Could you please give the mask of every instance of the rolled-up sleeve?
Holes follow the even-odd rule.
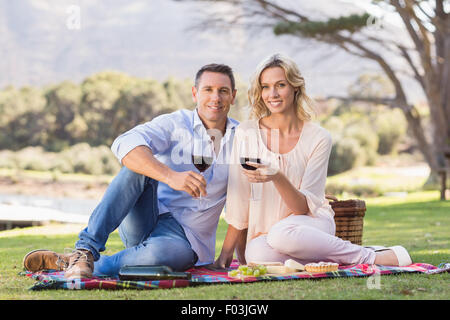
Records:
[[[325,198],[325,189],[329,159],[332,146],[332,140],[331,135],[327,132],[325,132],[313,149],[307,162],[299,191],[306,197],[307,203],[312,216],[317,215],[318,210],[324,206],[328,205],[328,202]]]
[[[239,159],[238,145],[242,135],[238,127],[235,134],[230,158],[226,205],[224,218],[227,223],[240,230],[248,228],[249,212],[250,184],[244,175],[242,174]]]
[[[174,129],[174,125],[167,114],[156,117],[147,123],[139,125],[117,137],[110,148],[121,164],[123,158],[132,150],[137,147],[142,145],[150,148],[154,154],[162,153],[170,147],[171,141],[170,137]]]

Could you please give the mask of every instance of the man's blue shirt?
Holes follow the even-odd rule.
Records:
[[[218,222],[225,203],[227,187],[229,158],[233,141],[235,129],[239,122],[228,117],[225,134],[221,139],[219,151],[216,155],[211,165],[203,174],[207,183],[207,196],[200,201],[183,191],[178,191],[171,188],[166,184],[159,182],[158,187],[158,204],[160,214],[170,212],[184,228],[187,237],[199,258],[197,265],[214,262],[215,251],[215,236]],[[120,162],[133,149],[141,145],[149,147],[156,158],[176,172],[188,171],[199,172],[192,163],[191,157],[194,144],[197,149],[213,148],[213,143],[197,113],[196,109],[192,111],[183,109],[172,113],[159,116],[148,122],[137,126],[116,138],[112,145],[111,149]]]

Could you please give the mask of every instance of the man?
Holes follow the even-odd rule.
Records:
[[[81,231],[73,253],[60,254],[47,250],[34,250],[24,257],[24,268],[33,272],[44,269],[64,270],[67,278],[90,277],[94,274],[116,276],[123,265],[167,265],[178,271],[185,270],[195,265],[214,263],[215,235],[219,218],[225,202],[228,172],[228,162],[227,158],[238,122],[227,117],[236,95],[234,76],[230,67],[219,64],[210,64],[203,67],[197,72],[191,95],[197,107],[194,111],[182,110],[160,116],[121,135],[114,141],[111,149],[124,167],[109,185],[103,198],[90,217],[87,228]],[[201,148],[213,148],[215,156],[210,167],[201,175],[191,161],[193,145],[199,141],[204,144]],[[100,255],[109,236],[117,228],[126,248],[111,256]]]

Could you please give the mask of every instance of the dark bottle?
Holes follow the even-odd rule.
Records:
[[[119,271],[119,279],[122,280],[147,281],[150,280],[163,280],[182,279],[191,280],[191,274],[187,272],[174,272],[170,267],[162,265],[139,265],[137,266],[123,266]]]

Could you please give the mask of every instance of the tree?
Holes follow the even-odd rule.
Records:
[[[45,113],[51,117],[48,130],[49,132],[49,137],[48,146],[50,150],[60,151],[63,147],[74,143],[75,141],[73,133],[73,126],[69,126],[75,119],[75,118],[79,113],[79,106],[81,98],[81,90],[80,86],[68,81],[65,81],[52,87],[46,92],[47,103],[45,109]]]
[[[16,89],[10,86],[0,93],[0,126],[2,129],[0,133],[0,149],[7,149],[16,150],[28,146],[35,146],[40,144],[45,141],[48,134],[47,129],[48,120],[44,111],[46,102],[42,91],[38,89],[30,87],[24,87],[20,89]]]
[[[167,95],[163,85],[155,80],[151,80],[134,79],[134,81],[130,81],[128,85],[122,89],[119,97],[116,101],[114,107],[114,117],[111,126],[115,137],[139,124],[146,122],[159,115],[164,113],[168,113],[174,110],[168,107],[169,104]]]
[[[450,149],[450,31],[449,5],[442,0],[427,1],[421,0],[372,0],[373,4],[396,15],[402,22],[404,37],[392,37],[392,30],[374,32],[370,28],[373,17],[366,12],[331,18],[324,12],[322,20],[312,19],[310,14],[299,6],[299,1],[294,5],[289,1],[249,0],[212,0],[208,1],[222,4],[220,14],[209,13],[201,23],[202,29],[207,26],[220,28],[236,26],[261,29],[268,28],[277,36],[285,35],[296,38],[309,39],[340,48],[357,57],[375,62],[392,84],[394,91],[390,96],[357,95],[339,98],[377,103],[400,109],[403,113],[420,150],[431,169],[434,172],[445,165],[445,152]],[[408,90],[404,80],[405,74],[419,85],[427,101],[432,129],[431,136],[427,137],[421,116],[414,104],[409,101]],[[228,13],[224,12],[226,5],[231,9]]]
[[[192,93],[191,89],[193,84],[193,80],[189,79],[185,79],[181,80],[172,76],[162,83],[167,95],[169,106],[175,110],[184,108],[191,109],[196,108],[192,99]]]
[[[96,146],[102,144],[111,144],[114,137],[113,126],[110,124],[114,122],[116,112],[115,103],[119,99],[121,92],[128,86],[130,82],[135,81],[129,76],[120,72],[110,71],[105,71],[93,75],[85,79],[81,85],[82,93],[80,108],[80,113],[88,128],[85,139],[92,145]]]

